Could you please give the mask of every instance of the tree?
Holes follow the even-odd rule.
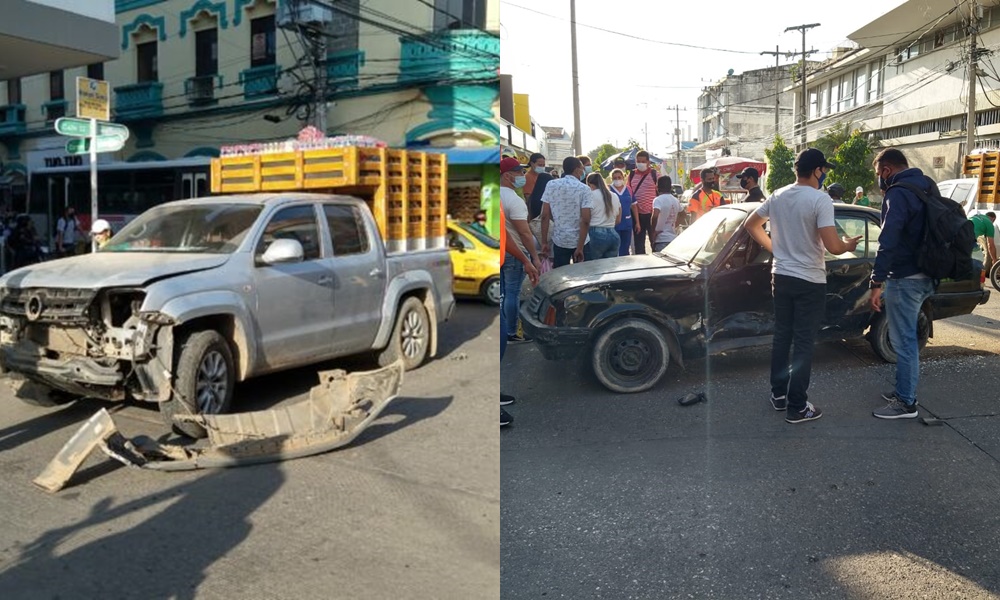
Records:
[[[851,122],[846,123],[838,121],[833,125],[824,131],[822,136],[817,139],[813,145],[814,148],[819,149],[828,158],[832,158],[837,152],[838,148],[850,138],[853,132]]]
[[[641,150],[642,146],[638,141],[633,138],[629,138],[627,144],[620,150],[623,151],[628,150],[633,148]]]
[[[832,182],[840,183],[846,189],[848,197],[853,197],[853,190],[858,186],[862,186],[865,190],[872,189],[875,183],[875,176],[871,164],[876,145],[875,141],[869,141],[866,134],[860,129],[854,131],[844,143],[840,144],[832,158],[837,167],[831,170],[828,179]]]
[[[794,170],[794,155],[781,136],[777,135],[772,147],[765,150],[768,166],[766,180],[766,187],[769,192],[773,192],[778,189],[796,181]]]
[[[618,153],[620,151],[616,147],[609,143],[604,143],[586,154],[592,159],[593,165],[595,170],[600,170],[600,165],[608,158]]]

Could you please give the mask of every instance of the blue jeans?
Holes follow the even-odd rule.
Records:
[[[919,377],[919,349],[917,335],[918,316],[924,302],[933,292],[933,281],[927,277],[913,279],[887,279],[884,284],[883,309],[888,319],[890,342],[897,355],[895,392],[899,399],[910,406],[916,402],[916,393]]]
[[[790,413],[801,412],[806,408],[815,340],[825,312],[825,284],[811,282],[795,277],[774,274],[772,278],[772,291],[774,303],[775,325],[772,347],[771,368],[771,380],[772,394],[776,397],[787,396],[787,409]]]
[[[501,286],[501,311],[504,318],[501,333],[506,340],[506,335],[516,335],[517,331],[520,292],[525,275],[523,263],[508,253],[504,259],[500,274]]]
[[[617,230],[620,240],[619,251],[618,256],[626,256],[630,255],[633,228]]]
[[[591,259],[609,258],[616,257],[619,255],[619,248],[621,240],[614,228],[608,227],[591,227],[589,230],[591,253]]]
[[[506,332],[507,328],[507,320],[501,307],[500,314],[500,361],[502,361],[507,345],[507,336]]]

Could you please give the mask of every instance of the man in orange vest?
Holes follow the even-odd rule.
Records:
[[[718,172],[714,167],[709,167],[701,170],[702,188],[693,194],[687,206],[687,211],[689,214],[689,223],[692,223],[710,210],[723,204],[723,196],[718,190]]]
[[[539,273],[531,260],[520,249],[511,236],[510,232],[506,229],[502,206],[501,205],[500,228],[500,255],[501,267],[503,266],[504,258],[508,251],[515,258],[521,262],[524,266],[525,273],[533,286],[538,284]],[[500,393],[500,426],[506,426],[513,422],[511,415],[504,410],[503,406],[511,404],[515,401],[514,397]],[[502,308],[500,314],[500,357],[501,363],[507,344],[507,325]]]

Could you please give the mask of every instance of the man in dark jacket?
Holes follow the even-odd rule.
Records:
[[[936,192],[936,185],[917,168],[910,168],[904,154],[897,149],[887,148],[878,154],[873,163],[880,187],[885,193],[881,209],[882,227],[871,283],[870,305],[875,312],[881,311],[883,297],[891,344],[897,355],[895,390],[881,395],[889,404],[873,412],[873,416],[883,419],[904,419],[918,417],[916,393],[919,377],[918,316],[924,302],[934,291],[932,279],[921,271],[917,265],[917,249],[924,235],[926,209],[921,199],[908,189],[901,187],[890,187],[898,183],[909,183],[931,193]]]

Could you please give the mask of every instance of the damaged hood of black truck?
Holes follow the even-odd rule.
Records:
[[[677,263],[660,255],[631,255],[621,257],[595,260],[564,266],[549,272],[541,278],[538,288],[549,296],[586,286],[599,286],[635,282],[652,278],[661,279],[692,279],[700,272],[699,268]]]
[[[11,272],[0,278],[0,287],[17,289],[40,288],[103,289],[113,287],[139,287],[155,280],[216,268],[226,263],[230,255],[211,254],[132,252],[100,252],[95,254],[88,254],[31,265]]]

